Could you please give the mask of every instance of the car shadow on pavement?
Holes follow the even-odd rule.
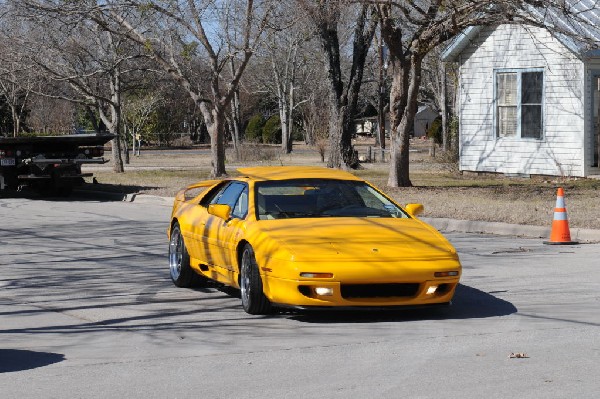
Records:
[[[27,350],[4,349],[0,349],[0,373],[6,373],[33,369],[46,366],[63,361],[65,360],[65,356],[61,354],[46,352],[39,352]]]
[[[123,185],[105,184],[90,184],[88,183],[82,186],[74,188],[72,192],[63,196],[57,195],[44,194],[32,189],[25,188],[19,191],[13,190],[4,190],[0,191],[0,198],[24,198],[33,200],[56,201],[100,201],[105,202],[118,201],[116,202],[124,201],[130,195],[159,189],[161,187],[153,186]]]
[[[77,188],[73,192],[72,197],[79,200],[83,199],[84,200],[88,198],[92,199],[95,197],[106,198],[107,200],[114,199],[119,200],[125,197],[129,194],[136,194],[159,189],[161,187],[153,186],[127,185],[117,184],[107,184],[103,183],[93,184],[87,183],[82,186]]]
[[[484,318],[509,315],[517,312],[517,308],[511,303],[475,288],[460,284],[459,283],[451,306],[412,308],[406,308],[396,307],[392,309],[372,309],[364,310],[356,309],[339,311],[330,309],[328,311],[312,310],[300,311],[294,314],[290,314],[291,318],[302,322],[313,323],[354,323],[394,322],[423,320],[464,319]]]

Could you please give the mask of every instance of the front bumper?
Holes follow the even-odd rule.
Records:
[[[294,280],[263,276],[264,292],[271,302],[280,305],[296,307],[376,307],[432,305],[449,303],[452,299],[459,281],[459,278],[427,280],[420,282],[398,283],[375,283],[363,284],[369,288],[362,291],[366,293],[359,296],[349,296],[344,289],[345,283],[337,281],[302,280]],[[417,287],[408,290],[400,289],[397,296],[387,288],[390,284],[401,286],[405,284]],[[380,297],[377,293],[378,284],[382,287],[382,293]],[[317,291],[326,291],[328,295],[319,295]]]

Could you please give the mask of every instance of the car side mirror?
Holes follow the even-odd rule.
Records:
[[[412,203],[405,206],[405,209],[410,215],[415,216],[419,215],[419,214],[423,213],[425,207],[421,204]]]
[[[208,207],[208,213],[212,215],[216,216],[226,221],[230,219],[231,212],[231,208],[229,205],[223,204],[210,204]]]

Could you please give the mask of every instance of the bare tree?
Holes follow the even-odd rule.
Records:
[[[301,4],[307,11],[316,29],[323,51],[324,61],[329,89],[329,155],[328,166],[336,168],[354,168],[358,166],[358,160],[352,145],[352,137],[354,133],[354,118],[357,109],[358,97],[360,92],[365,62],[378,22],[374,8],[365,3],[356,5],[352,1],[336,0],[301,0]],[[339,26],[348,11],[354,17],[349,24],[354,27],[352,39],[351,64],[346,79],[343,67]]]
[[[51,134],[67,134],[72,132],[75,125],[75,118],[76,110],[73,103],[68,101],[55,99],[45,96],[33,95],[30,102],[30,109],[27,120],[27,125],[32,131],[41,133],[45,135]]]
[[[93,109],[106,127],[115,137],[112,142],[112,161],[113,171],[121,174],[124,170],[121,149],[123,138],[123,95],[128,89],[127,77],[141,67],[133,61],[141,59],[140,46],[136,47],[118,33],[120,26],[114,24],[95,8],[73,3],[57,4],[50,0],[24,0],[17,3],[16,14],[23,17],[29,24],[29,35],[22,38],[12,38],[28,49],[30,61],[55,85],[40,90],[39,94],[80,104],[87,109]]]
[[[269,89],[277,100],[282,134],[282,152],[287,153],[292,152],[292,140],[294,125],[294,113],[307,99],[299,100],[299,93],[306,84],[308,79],[314,75],[313,70],[315,64],[312,59],[312,51],[310,40],[314,37],[313,30],[309,25],[305,14],[296,2],[281,2],[277,8],[277,14],[270,26],[265,44],[265,50],[268,56],[271,73],[264,78],[263,85]]]
[[[377,120],[376,124],[377,130],[373,132],[375,136],[376,143],[384,153],[385,147],[385,116],[387,105],[389,81],[388,83],[386,68],[387,50],[384,45],[381,35],[376,32],[373,45],[375,51],[370,52],[365,63],[364,81],[360,96],[362,103],[363,111],[368,111],[376,110],[377,114]],[[385,157],[382,155],[382,162]],[[368,109],[371,105],[371,110]]]
[[[448,116],[449,112],[447,99],[448,97],[448,90],[446,64],[441,61],[441,52],[442,48],[438,46],[427,55],[424,60],[423,75],[423,82],[421,90],[421,102],[429,103],[440,112],[441,116],[442,138],[442,151],[448,151],[450,143],[448,136]]]
[[[124,130],[130,137],[132,141],[132,150],[135,155],[140,155],[140,149],[142,138],[142,134],[149,125],[153,114],[162,102],[162,99],[158,96],[154,94],[148,94],[141,96],[128,96],[124,102],[124,113],[123,117],[124,121]]]
[[[2,20],[0,31],[0,94],[4,99],[6,104],[10,110],[12,120],[13,136],[16,137],[21,131],[24,118],[27,111],[28,102],[37,81],[35,74],[22,51],[11,39],[12,35],[24,33],[21,26],[13,20]]]
[[[226,0],[217,2],[173,1],[145,1],[132,0],[125,2],[130,10],[141,10],[149,19],[145,25],[139,26],[133,23],[118,2],[106,2],[103,7],[109,17],[125,28],[128,38],[145,47],[158,66],[174,78],[187,92],[200,109],[211,138],[212,168],[211,175],[215,177],[225,175],[225,130],[226,114],[250,59],[258,44],[266,25],[270,10],[269,2],[256,2],[252,0]],[[208,85],[195,84],[185,72],[179,56],[181,48],[195,47],[197,44],[203,49],[202,58],[206,60],[209,68]],[[230,29],[235,28],[237,33],[233,35]],[[228,74],[227,66],[233,69]]]
[[[302,92],[305,93],[305,98],[299,104],[297,111],[302,124],[305,143],[316,148],[321,157],[321,161],[324,162],[328,147],[328,126],[322,122],[329,120],[329,103],[328,98],[329,90],[327,85],[323,85],[327,77],[319,58],[317,62],[312,64],[306,74],[306,78],[302,83]],[[309,55],[313,46],[308,49]],[[321,46],[316,42],[316,47]]]
[[[22,63],[14,62],[4,62],[0,63],[0,89],[0,94],[4,99],[6,104],[9,108],[11,113],[13,129],[13,136],[17,137],[21,131],[22,127],[21,125],[26,113],[29,98],[32,92],[32,87],[33,83],[28,75],[28,71],[21,70]]]

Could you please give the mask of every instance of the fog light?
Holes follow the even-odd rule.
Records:
[[[433,294],[437,291],[438,287],[439,286],[431,286],[429,287],[428,288],[426,293],[427,295],[431,295]]]
[[[324,287],[316,287],[314,290],[317,295],[322,296],[332,296],[333,294],[333,290],[332,288]]]

